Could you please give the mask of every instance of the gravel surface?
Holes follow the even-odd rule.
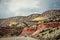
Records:
[[[30,37],[9,37],[7,38],[0,38],[0,40],[38,40]]]

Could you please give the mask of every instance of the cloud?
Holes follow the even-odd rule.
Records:
[[[29,12],[29,14],[33,12],[35,12],[30,10],[38,9],[39,8],[38,3],[39,5],[39,0],[1,0],[0,7],[0,16],[1,18],[6,17],[14,16],[18,16],[23,15],[21,16],[26,15],[28,15]]]
[[[8,3],[7,12],[6,14],[8,14],[9,13],[9,16],[11,16],[13,12],[14,15],[13,16],[18,16],[21,15],[21,16],[27,15],[32,13],[39,8],[39,5],[38,4],[39,4],[39,0],[10,0],[10,2]],[[34,11],[31,11],[31,10],[34,10]],[[10,13],[9,13],[10,12]]]
[[[39,6],[38,7],[39,1],[37,0],[11,0],[9,6],[9,10],[13,12],[20,10],[24,8],[24,9],[29,8],[38,8]]]
[[[42,13],[44,11],[51,9],[60,9],[60,0],[0,0],[0,18],[2,18],[14,16],[23,16],[33,14],[35,12]]]

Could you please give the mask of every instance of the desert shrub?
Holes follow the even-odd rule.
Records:
[[[16,36],[19,36],[20,34],[19,30],[18,32],[17,30],[15,33]]]
[[[60,34],[54,39],[59,40],[60,38]]]
[[[57,31],[59,29],[57,26]]]
[[[0,32],[0,36],[4,36],[4,33],[2,32]]]
[[[50,30],[49,33],[52,33],[53,31],[54,30]]]
[[[39,37],[39,35],[36,36]]]
[[[42,32],[45,32],[45,30],[42,30]]]

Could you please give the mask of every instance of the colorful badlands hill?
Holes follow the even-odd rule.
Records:
[[[53,28],[48,28],[44,29],[40,32],[33,36],[32,37],[37,39],[40,40],[60,40],[60,26]]]
[[[18,16],[18,17],[11,17],[11,18],[2,19],[0,20],[0,35],[3,36],[5,35],[7,36],[7,35],[11,35],[13,36],[16,35],[18,36],[21,35],[24,36],[24,35],[28,35],[29,36],[30,35],[34,36],[35,35],[37,34],[46,28],[54,28],[60,26],[60,10],[49,10],[49,11],[47,11],[39,15],[39,14],[36,14],[34,15],[34,14],[33,15],[29,15],[29,16]],[[47,20],[45,20],[46,17],[48,17],[49,20],[48,20],[49,22],[46,23],[40,23],[40,21],[42,21],[42,20],[44,21],[44,20],[47,21]],[[36,27],[32,27],[34,24],[36,24]],[[14,21],[12,24],[10,24],[11,21]],[[35,22],[28,22],[31,21],[31,20]],[[19,22],[16,24],[15,22]],[[45,18],[42,18],[42,17],[45,17]],[[40,16],[41,18],[39,18]],[[9,26],[9,24],[11,25]],[[53,16],[55,16],[53,17]],[[20,22],[22,22],[20,23]],[[37,22],[39,22],[37,23]],[[20,24],[22,24],[20,25]],[[26,24],[28,24],[26,25]],[[37,24],[39,24],[37,25]],[[57,15],[57,16],[56,16]],[[56,19],[56,20],[55,20]],[[57,19],[58,19],[58,20]],[[59,21],[58,21],[59,20]],[[12,24],[13,24],[13,25]],[[38,32],[38,33],[37,32]]]
[[[52,22],[45,24],[46,23],[42,23],[37,26],[36,29],[35,29],[31,27],[25,27],[23,30],[21,35],[32,35],[30,34],[35,35],[39,33],[39,32],[47,28],[54,28],[60,26],[60,23],[56,22]]]

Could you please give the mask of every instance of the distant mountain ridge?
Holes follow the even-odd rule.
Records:
[[[44,12],[43,11],[42,16],[45,16],[50,17],[56,15],[60,15],[60,10],[49,10]]]
[[[50,17],[54,15],[60,15],[60,10],[49,10],[44,12],[41,14],[39,14],[35,13],[37,14],[32,14],[28,16],[19,16],[8,18],[4,19],[0,19],[0,24],[4,25],[9,23],[11,21],[22,22],[26,22],[27,24],[31,24],[31,23],[27,21],[30,21],[35,18],[38,17]]]

